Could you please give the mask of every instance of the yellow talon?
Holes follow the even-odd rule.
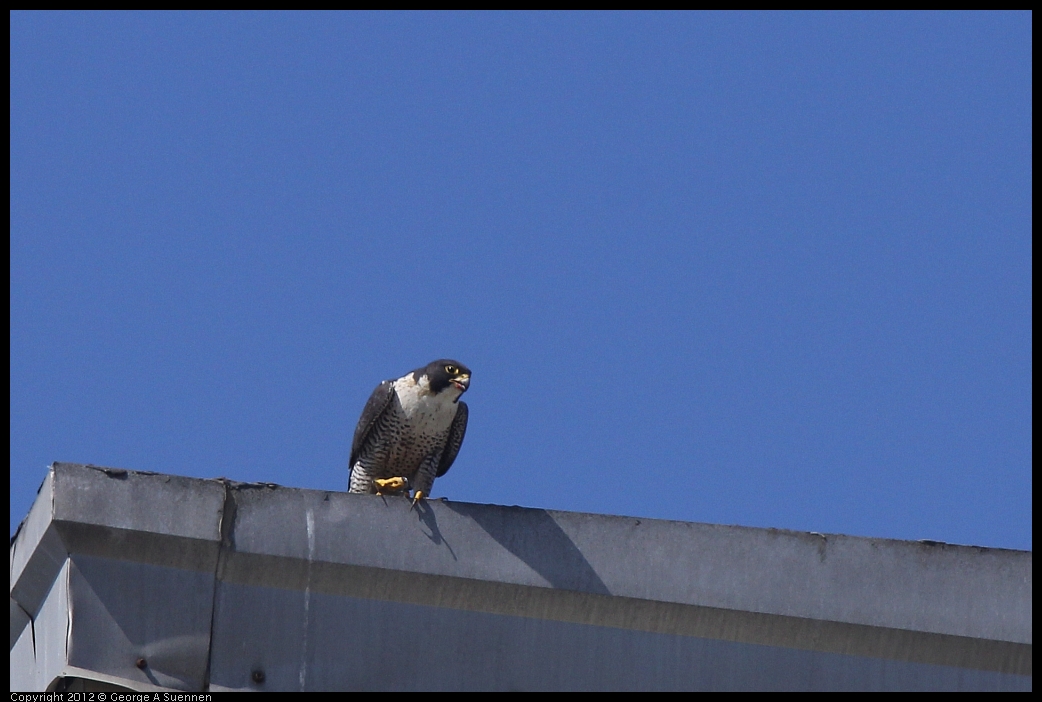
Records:
[[[417,490],[414,494],[413,500],[412,502],[412,506],[415,506],[420,500],[425,498],[425,493],[421,490]]]
[[[397,492],[408,486],[408,481],[402,477],[393,477],[388,479],[376,479],[373,481],[377,488],[376,494],[382,495],[386,492]]]

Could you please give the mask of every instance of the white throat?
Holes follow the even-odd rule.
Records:
[[[436,394],[432,393],[428,376],[424,375],[417,380],[410,374],[395,381],[394,387],[406,417],[417,419],[421,421],[428,420],[439,424],[447,418],[450,422],[455,413],[457,408],[456,401],[462,393],[454,385]]]

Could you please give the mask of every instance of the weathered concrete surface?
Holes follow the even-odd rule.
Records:
[[[410,510],[408,500],[55,464],[11,547],[11,645],[13,689],[44,689],[63,678],[87,678],[139,689],[446,689],[1031,689],[1031,552],[582,514],[438,501]]]

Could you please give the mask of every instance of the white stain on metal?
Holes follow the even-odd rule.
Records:
[[[306,526],[308,547],[307,568],[306,574],[307,578],[305,585],[304,598],[303,637],[299,680],[300,690],[305,691],[307,668],[307,651],[309,619],[311,565],[313,560],[315,547],[314,518],[313,510],[308,507],[306,515]]]

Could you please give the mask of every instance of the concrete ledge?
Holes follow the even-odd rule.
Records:
[[[11,641],[13,689],[44,689],[72,676],[143,689],[1031,689],[1031,553],[1005,550],[433,501],[411,510],[407,500],[169,476],[55,463],[11,546]]]

